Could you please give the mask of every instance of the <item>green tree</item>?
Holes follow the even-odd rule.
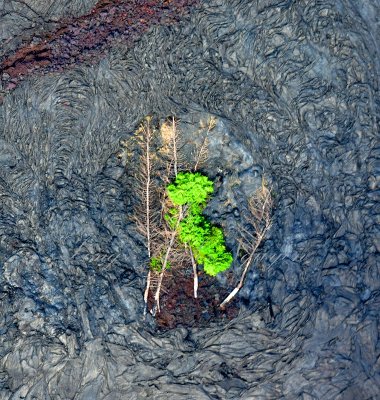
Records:
[[[230,267],[233,258],[230,252],[226,249],[224,237],[222,229],[214,226],[201,214],[206,205],[208,199],[213,192],[213,182],[206,176],[199,173],[181,172],[177,176],[174,182],[167,187],[167,194],[174,206],[169,211],[165,217],[170,226],[173,228],[177,226],[180,241],[190,247],[197,263],[203,265],[205,273],[214,276]],[[185,211],[185,217],[178,223],[179,209],[182,207]]]
[[[209,195],[213,193],[213,182],[208,177],[201,174],[201,173],[179,172],[173,184],[168,185],[167,189],[169,197],[175,206],[179,206],[187,204],[188,205],[202,205],[204,206]]]

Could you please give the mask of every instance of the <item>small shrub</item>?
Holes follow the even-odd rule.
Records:
[[[158,273],[162,271],[163,266],[163,262],[161,258],[159,257],[151,257],[150,262],[150,269],[153,271]],[[170,263],[168,260],[166,267],[166,269],[170,269]]]

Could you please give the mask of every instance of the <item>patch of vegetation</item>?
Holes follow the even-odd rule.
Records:
[[[133,136],[122,144],[124,149],[118,156],[125,159],[131,182],[131,187],[136,187],[133,218],[138,232],[144,238],[149,261],[144,298],[144,316],[148,310],[154,316],[160,312],[160,294],[166,291],[164,279],[173,279],[173,273],[192,269],[194,298],[198,297],[198,265],[202,266],[206,274],[213,276],[228,269],[233,261],[232,255],[226,248],[222,229],[211,224],[203,214],[207,202],[214,193],[213,182],[198,171],[207,164],[210,132],[218,125],[214,116],[201,124],[190,140],[185,141],[178,127],[178,122],[175,117],[167,118],[161,125],[154,121],[154,117],[148,116],[143,120]],[[242,287],[249,270],[255,259],[257,251],[271,226],[271,214],[273,201],[270,188],[264,178],[261,185],[249,198],[245,225],[236,234],[239,256],[237,260],[241,264],[242,273],[236,286],[218,307],[223,308],[233,299]]]
[[[213,276],[229,268],[233,260],[231,253],[227,251],[225,244],[224,236],[221,228],[212,226],[202,214],[204,208],[209,197],[213,192],[213,183],[208,177],[199,173],[179,172],[174,182],[167,187],[168,196],[175,207],[170,209],[165,218],[172,228],[177,227],[180,241],[184,244],[189,246],[197,263],[203,266],[206,273]],[[178,219],[181,212],[180,207],[184,207],[186,211],[182,213],[186,216],[180,221]]]
[[[163,261],[162,257],[151,257],[149,265],[151,270],[157,273],[159,273],[162,271],[163,265]],[[170,261],[167,261],[166,268],[167,269],[169,270],[171,266],[170,263]]]

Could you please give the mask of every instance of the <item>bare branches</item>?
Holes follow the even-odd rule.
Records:
[[[150,126],[149,127],[150,120],[146,121],[144,125],[145,141],[145,162],[144,164],[146,169],[145,178],[145,224],[148,256],[150,260],[151,257],[151,223],[151,191],[150,193],[151,185],[151,171],[152,167],[151,158],[151,146],[152,132]],[[151,278],[151,271],[149,270],[147,278],[147,282],[145,291],[144,296],[144,316],[146,315],[148,296]]]
[[[145,239],[146,246],[149,263],[144,294],[144,317],[148,310],[154,316],[161,311],[161,296],[165,291],[165,277],[170,277],[170,268],[192,267],[193,275],[194,298],[198,298],[198,277],[197,264],[191,249],[179,243],[178,234],[181,222],[187,215],[186,207],[178,207],[174,225],[166,221],[173,211],[173,207],[167,195],[166,187],[178,173],[184,170],[190,170],[197,171],[205,165],[208,159],[209,141],[209,134],[216,125],[216,119],[212,118],[200,125],[199,136],[184,143],[178,127],[178,121],[173,117],[168,119],[158,127],[153,126],[151,117],[147,117],[142,123],[134,135],[135,144],[139,145],[137,152],[127,148],[125,154],[130,160],[130,168],[136,170],[134,181],[136,189],[136,205],[134,209],[136,228]],[[271,226],[271,216],[273,201],[270,190],[264,179],[261,186],[248,201],[246,224],[240,231],[237,239],[240,249],[244,251],[246,255],[241,259],[242,265],[242,273],[236,286],[220,305],[222,309],[233,299],[242,287],[258,250]]]
[[[178,161],[177,142],[177,135],[176,122],[173,116],[172,118],[172,134],[173,160],[174,173],[175,177],[178,175]]]
[[[160,128],[160,132],[162,141],[162,146],[160,150],[162,156],[168,160],[168,177],[177,176],[179,170],[183,168],[184,160],[183,160],[179,151],[180,146],[179,143],[180,140],[178,126],[178,122],[173,116],[162,124]]]
[[[195,160],[194,171],[197,171],[200,166],[206,164],[208,157],[208,152],[209,138],[208,136],[211,130],[215,128],[217,122],[215,117],[211,117],[207,122],[207,129],[202,142],[198,149],[196,147],[196,153]],[[197,298],[198,286],[198,278],[197,265],[193,254],[191,248],[189,250],[193,271],[194,293],[194,298]]]
[[[151,312],[153,316],[158,312],[160,312],[160,295],[164,276],[169,264],[169,258],[174,246],[179,224],[183,217],[182,210],[181,211],[175,229],[169,229],[162,216],[165,214],[165,190],[161,195],[161,217],[160,221],[165,225],[164,231],[167,237],[169,233],[169,240],[166,246],[165,255],[162,262],[161,270],[159,274],[157,286],[154,297],[154,306]],[[161,126],[160,132],[164,145],[163,147],[169,157],[169,161],[166,170],[166,175],[164,180],[168,182],[171,174],[171,167],[173,167],[174,175],[176,177],[178,173],[178,162],[177,139],[177,130],[176,121],[174,117],[171,118],[171,123],[167,122]]]
[[[211,117],[207,122],[206,128],[206,132],[204,136],[203,140],[200,146],[196,150],[195,163],[194,167],[194,171],[197,171],[199,167],[203,165],[207,162],[208,156],[209,134],[215,127],[217,121],[215,117]]]
[[[152,133],[151,128],[149,124],[149,120],[145,122],[144,126],[145,142],[145,166],[146,170],[145,177],[145,219],[146,233],[147,243],[148,257],[151,258],[151,231],[150,233],[151,225],[151,199],[150,195],[151,183],[151,171],[152,167],[151,162],[151,145]]]
[[[135,222],[137,230],[145,239],[145,243],[149,260],[149,268],[146,280],[146,287],[144,293],[144,316],[146,315],[148,307],[149,295],[153,288],[162,287],[162,277],[160,273],[161,269],[153,268],[152,260],[160,261],[167,248],[167,244],[170,233],[162,217],[164,211],[161,206],[165,201],[165,186],[169,181],[170,167],[166,165],[157,155],[158,153],[157,144],[159,132],[152,123],[152,118],[148,116],[142,122],[132,138],[127,142],[123,143],[126,152],[131,161],[129,164],[130,168],[136,172],[133,177],[136,190],[136,203],[134,207],[134,214],[133,218]],[[163,269],[166,269],[168,262],[168,255],[163,262]],[[136,150],[137,145],[138,158],[131,149],[131,145]]]
[[[146,316],[148,305],[148,299],[151,283],[151,276],[152,274],[150,268],[147,275],[146,288],[145,286],[144,297],[144,309],[143,313],[144,317]]]
[[[213,117],[208,120],[206,124],[201,125],[201,131],[203,131],[203,139],[200,145],[195,145],[195,153],[186,155],[184,150],[187,144],[182,142],[178,128],[178,122],[173,116],[164,122],[160,128],[160,132],[162,144],[160,153],[167,162],[164,175],[161,180],[166,183],[177,176],[178,172],[185,169],[190,169],[188,159],[194,157],[194,169],[195,171],[202,165],[206,163],[208,156],[208,136],[211,130],[215,128],[217,119]],[[160,220],[160,226],[165,237],[165,243],[162,247],[162,239],[159,245],[161,249],[159,254],[164,254],[161,269],[158,276],[154,297],[154,305],[152,311],[153,316],[160,311],[160,295],[162,288],[164,277],[169,265],[173,266],[187,262],[181,258],[183,257],[183,252],[176,251],[177,241],[177,235],[180,222],[186,215],[186,209],[180,208],[176,227],[171,227],[165,222],[163,217],[167,211],[167,200],[165,197],[165,190],[159,194],[161,203]],[[190,249],[185,254],[189,256],[193,270],[194,278],[194,297],[197,298],[198,284],[197,265],[194,257]]]
[[[152,117],[146,117],[134,135],[134,152],[130,147],[126,151],[130,161],[129,165],[132,170],[136,170],[134,177],[134,183],[136,188],[136,204],[134,208],[136,227],[138,231],[145,239],[146,246],[149,263],[144,294],[144,317],[148,310],[154,316],[161,311],[161,296],[165,291],[165,278],[170,276],[170,269],[175,268],[192,267],[194,285],[194,297],[198,298],[198,279],[197,264],[190,248],[183,248],[178,239],[178,234],[181,221],[186,217],[187,213],[186,207],[179,207],[174,226],[166,221],[173,207],[167,195],[166,187],[182,170],[190,170],[197,171],[205,165],[208,159],[209,141],[209,134],[215,128],[217,120],[213,117],[202,123],[198,131],[199,136],[193,136],[191,140],[184,142],[178,126],[178,121],[173,117],[168,118],[159,127],[152,124]],[[263,181],[262,187],[255,194],[249,202],[250,225],[238,240],[241,247],[248,255],[243,262],[243,273],[237,286],[221,305],[222,308],[235,296],[242,286],[257,249],[270,226],[270,217],[271,201],[270,192]],[[136,152],[136,143],[138,147]]]
[[[169,257],[174,245],[178,230],[178,227],[180,223],[183,218],[183,211],[181,210],[179,215],[175,229],[171,230],[170,238],[165,255],[162,265],[162,268],[159,277],[159,279],[157,287],[154,298],[155,302],[155,305],[154,305],[152,314],[155,315],[157,311],[160,312],[160,293],[162,285],[163,277],[168,265]]]
[[[135,220],[138,231],[146,238],[146,246],[149,259],[152,257],[152,231],[155,217],[153,211],[154,208],[152,202],[152,171],[153,157],[151,148],[154,131],[151,126],[151,117],[147,117],[141,124],[138,130],[137,130],[135,138],[139,141],[143,150],[140,166],[136,179],[138,189],[137,191],[137,195],[140,201],[139,205],[135,207]],[[144,294],[144,317],[146,314],[149,290],[151,282],[151,271],[149,270],[147,278],[146,288]]]
[[[233,290],[220,305],[220,308],[224,308],[236,295],[242,287],[247,274],[258,248],[264,239],[271,226],[271,215],[273,204],[273,199],[271,194],[271,190],[267,187],[265,180],[263,179],[261,187],[255,192],[253,196],[248,202],[248,207],[250,215],[249,221],[253,228],[254,233],[251,233],[246,230],[242,230],[242,234],[238,241],[241,247],[249,256],[243,261],[243,271],[237,286]]]
[[[183,159],[184,154],[180,150],[185,149],[186,143],[181,143],[176,119],[173,116],[160,126],[160,130],[162,142],[161,152],[168,161],[165,178],[168,182],[171,178],[175,178],[180,170],[189,169],[187,163]],[[155,303],[152,312],[153,315],[160,311],[160,294],[165,273],[168,267],[169,263],[174,265],[178,262],[180,257],[175,250],[176,246],[176,239],[180,222],[186,215],[186,210],[180,207],[179,214],[176,227],[171,227],[166,224],[162,217],[166,211],[166,203],[165,194],[161,198],[161,221],[165,227],[164,229],[167,234],[167,241],[165,247],[165,255],[163,258],[161,270],[159,274],[157,286],[155,291],[154,300]],[[207,129],[203,140],[200,146],[196,147],[196,156],[194,162],[194,171],[207,160],[208,152],[208,134],[216,125],[216,118],[211,118],[206,125],[201,127],[201,129]],[[193,254],[191,252],[186,252],[189,256],[193,268],[194,278],[194,297],[197,298],[198,284],[197,266]]]

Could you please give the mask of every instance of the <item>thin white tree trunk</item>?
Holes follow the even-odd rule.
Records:
[[[172,134],[173,148],[173,153],[174,171],[175,177],[177,177],[178,173],[178,163],[177,144],[177,139],[176,134],[177,136],[176,127],[176,123],[174,117],[172,117],[172,124],[173,130]]]
[[[173,247],[178,231],[179,225],[183,217],[183,210],[181,206],[177,222],[175,228],[171,233],[171,236],[164,259],[161,272],[159,277],[158,284],[155,294],[155,303],[152,314],[154,315],[158,312],[160,312],[160,294],[164,275],[167,268],[170,253]],[[175,177],[177,177],[178,173],[178,165],[177,142],[177,137],[175,117],[172,117],[172,134],[173,156],[173,165]]]
[[[171,236],[170,239],[164,259],[158,282],[158,285],[156,290],[154,300],[155,298],[155,303],[152,314],[154,315],[158,312],[160,312],[160,293],[163,280],[164,274],[167,268],[168,261],[170,253],[174,244],[178,229],[180,221],[183,219],[182,209],[178,217],[177,223],[175,229],[171,232]]]
[[[150,149],[151,133],[150,128],[148,122],[145,134],[146,146],[146,161],[146,171],[145,194],[145,210],[146,216],[145,225],[147,244],[148,257],[150,262],[151,256],[151,231],[150,233],[151,222],[150,207],[151,203],[150,196],[151,174],[151,158]],[[144,317],[146,316],[148,304],[148,297],[150,288],[151,278],[151,273],[150,268],[147,277],[146,288],[144,294]]]
[[[197,265],[194,258],[193,253],[190,247],[189,250],[193,269],[194,283],[194,298],[197,298],[198,286],[198,278],[197,269]]]

